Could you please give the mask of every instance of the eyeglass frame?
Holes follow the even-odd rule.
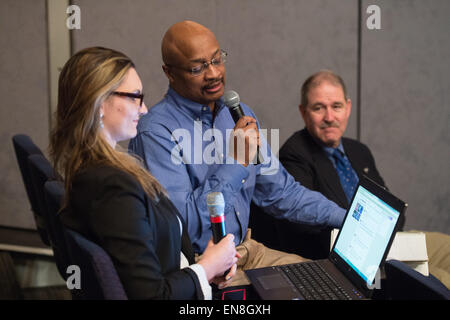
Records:
[[[215,67],[219,66],[225,63],[226,62],[226,58],[228,54],[225,50],[221,49],[220,50],[220,63],[215,64],[215,63],[218,58],[214,58],[209,61],[204,62],[200,64],[201,68],[196,74],[194,70],[192,70],[196,67],[190,68],[185,68],[169,64],[165,64],[165,66],[180,69],[190,73],[193,76],[198,76],[202,75],[207,68],[211,65]]]
[[[136,99],[140,99],[139,107],[142,107],[142,104],[144,99],[144,95],[143,93],[139,94],[135,93],[127,92],[114,91],[110,94],[121,96],[128,97]]]

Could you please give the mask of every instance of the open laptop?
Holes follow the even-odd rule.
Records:
[[[328,258],[316,261],[246,270],[245,272],[259,296],[265,300],[278,300],[305,299],[309,300],[332,299],[367,299],[371,297],[378,270],[383,266],[396,232],[399,219],[405,212],[407,204],[390,193],[384,188],[366,177],[362,177],[348,209],[343,224]]]

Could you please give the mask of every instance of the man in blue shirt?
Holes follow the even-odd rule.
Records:
[[[142,158],[150,171],[168,191],[170,198],[185,220],[195,251],[199,253],[203,251],[212,235],[206,199],[208,193],[217,191],[223,193],[225,200],[225,212],[226,232],[234,234],[238,252],[243,256],[238,262],[238,273],[246,269],[271,265],[304,261],[301,257],[272,250],[252,240],[248,231],[249,209],[252,200],[272,215],[311,225],[340,227],[346,212],[318,193],[302,187],[279,163],[277,158],[273,156],[263,136],[259,134],[259,126],[255,115],[249,107],[241,103],[245,116],[235,124],[221,97],[224,93],[226,52],[221,49],[214,34],[203,26],[191,21],[184,21],[171,26],[162,40],[163,69],[169,80],[169,89],[164,99],[155,105],[139,123],[137,136],[130,143],[129,149]],[[264,155],[265,163],[255,165],[251,161],[255,156],[258,144]],[[233,285],[246,283],[239,275]]]

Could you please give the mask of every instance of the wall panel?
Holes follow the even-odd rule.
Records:
[[[363,27],[362,58],[362,109],[361,114],[362,140],[370,145],[382,175],[391,190],[409,203],[406,225],[410,228],[440,231],[450,233],[450,171],[448,167],[450,162],[450,90],[449,79],[450,69],[449,60],[450,52],[448,12],[450,12],[450,2],[445,0],[427,1],[410,0],[406,1],[363,1],[365,7],[370,4],[377,4],[381,10],[381,30],[369,30]]]
[[[165,32],[172,23],[187,19],[194,20],[205,25],[215,33],[222,47],[229,52],[227,67],[227,88],[238,92],[242,100],[253,108],[265,129],[280,128],[280,145],[295,131],[304,126],[297,108],[300,98],[300,87],[304,79],[310,74],[323,68],[330,68],[341,74],[347,83],[350,96],[356,98],[357,18],[358,13],[356,0],[347,1],[336,7],[334,0],[307,1],[303,0],[283,0],[209,1],[205,0],[183,1],[135,1],[128,3],[121,1],[85,1],[74,1],[82,11],[82,29],[73,31],[74,47],[75,52],[87,46],[100,45],[109,46],[125,52],[135,60],[146,91],[150,93],[150,105],[160,100],[166,91],[168,82],[161,68],[160,43]],[[353,113],[347,134],[356,138],[356,115]]]
[[[44,0],[30,0],[26,1],[2,0],[0,4],[0,94],[2,98],[0,105],[0,140],[3,150],[0,154],[0,225],[30,228],[35,226],[30,207],[17,163],[11,139],[15,133],[24,133],[30,135],[40,148],[46,149],[48,144],[49,117],[47,43],[46,7]]]
[[[407,227],[450,232],[450,171],[447,167],[450,159],[449,57],[450,49],[448,38],[450,2],[446,0],[423,1],[415,0],[348,0],[344,1],[326,0],[309,1],[303,0],[136,0],[130,1],[108,0],[73,0],[81,8],[81,29],[71,31],[73,52],[89,46],[107,46],[123,51],[135,61],[144,85],[148,105],[152,105],[162,98],[167,89],[168,82],[161,68],[160,42],[167,28],[174,23],[186,19],[198,21],[214,31],[222,47],[230,53],[227,68],[227,88],[235,90],[241,95],[242,100],[253,108],[265,129],[280,129],[280,146],[293,132],[303,128],[303,123],[297,109],[300,97],[300,85],[309,74],[324,68],[331,68],[346,80],[353,108],[346,136],[357,137],[358,108],[361,108],[361,140],[371,148],[381,172],[391,190],[409,203]],[[46,1],[42,0],[0,1],[0,93],[2,97],[0,137],[6,151],[0,154],[0,167],[3,173],[0,179],[0,224],[33,228],[34,224],[11,144],[12,134],[20,132],[30,134],[41,148],[47,148],[49,127],[48,53]],[[368,30],[365,23],[368,15],[365,11],[370,4],[377,4],[381,9],[381,30]],[[358,61],[361,65],[361,105],[357,107]],[[361,61],[358,60],[358,27],[362,30]],[[361,26],[358,20],[358,3],[361,3]]]

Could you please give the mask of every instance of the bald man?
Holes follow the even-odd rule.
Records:
[[[241,270],[304,261],[300,256],[272,250],[253,240],[248,229],[251,200],[274,216],[310,225],[340,227],[346,212],[319,193],[304,188],[280,165],[258,130],[259,125],[253,112],[247,105],[240,103],[245,115],[235,124],[222,99],[226,81],[225,63],[228,55],[220,46],[214,34],[204,26],[192,21],[183,21],[170,27],[164,36],[162,43],[163,70],[169,81],[169,88],[165,97],[151,109],[139,122],[137,136],[130,143],[129,149],[142,158],[150,171],[168,191],[171,201],[175,204],[186,223],[194,249],[198,253],[203,252],[212,234],[206,198],[210,192],[222,192],[225,200],[225,210],[226,232],[234,234],[237,248],[242,257],[238,262],[238,270],[231,285],[245,284],[249,282]],[[257,144],[266,152],[265,163],[256,165],[250,161],[255,157]]]

